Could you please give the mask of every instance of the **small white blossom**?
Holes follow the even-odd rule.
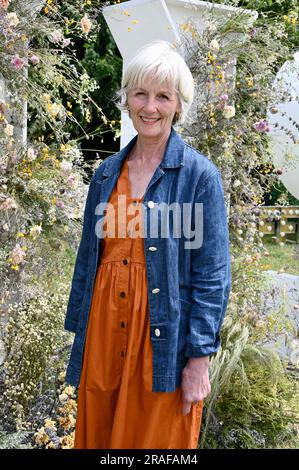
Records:
[[[37,155],[35,150],[34,149],[30,147],[29,149],[28,147],[27,153],[27,157],[28,161],[32,161],[36,159]]]
[[[225,105],[223,109],[223,116],[227,119],[231,118],[235,116],[235,107],[231,105]]]
[[[12,137],[13,135],[14,130],[14,126],[10,124],[7,124],[5,128],[4,127],[4,132],[8,137]]]
[[[72,163],[64,159],[60,162],[60,167],[64,174],[65,172],[66,174],[71,172],[72,170]]]
[[[9,26],[10,27],[16,27],[19,23],[20,20],[15,12],[11,12],[6,15],[6,19]]]
[[[220,47],[218,41],[215,39],[213,39],[210,43],[209,48],[212,53],[213,54],[217,54],[219,51]]]

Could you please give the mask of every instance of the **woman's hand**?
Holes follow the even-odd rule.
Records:
[[[196,358],[189,358],[187,364],[182,372],[182,381],[181,385],[182,391],[182,399],[183,403],[182,412],[183,415],[187,415],[190,411],[192,403],[202,400],[210,393],[211,389],[209,378],[209,356],[204,357]]]

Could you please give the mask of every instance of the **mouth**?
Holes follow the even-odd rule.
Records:
[[[147,118],[143,116],[140,116],[140,118],[142,121],[144,123],[148,125],[152,125],[159,121],[162,118]]]

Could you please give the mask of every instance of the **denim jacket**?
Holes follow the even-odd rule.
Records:
[[[183,141],[172,127],[163,158],[154,173],[147,187],[142,202],[143,217],[147,227],[144,244],[147,277],[150,335],[153,352],[152,392],[173,392],[181,383],[181,375],[189,357],[200,357],[214,355],[220,346],[220,330],[227,305],[231,284],[228,224],[220,173],[216,166],[207,158]],[[79,386],[81,374],[87,325],[96,274],[101,256],[101,231],[98,227],[103,215],[95,208],[100,203],[107,203],[116,183],[125,159],[137,140],[136,136],[121,151],[105,159],[94,173],[89,187],[85,208],[82,235],[77,254],[65,321],[65,329],[75,334],[66,374],[66,382],[75,386]],[[185,242],[190,239],[189,235],[174,236],[171,230],[174,225],[174,217],[168,217],[170,227],[168,236],[159,236],[151,231],[152,215],[162,203],[168,207],[174,203],[182,207],[187,202],[192,228],[202,233],[200,247],[186,248]],[[167,219],[158,211],[158,221],[163,225]],[[201,208],[200,222],[196,217],[195,207]],[[189,224],[183,219],[183,228]]]

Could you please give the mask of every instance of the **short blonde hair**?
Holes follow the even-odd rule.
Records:
[[[137,87],[141,87],[146,78],[150,77],[155,80],[160,84],[165,81],[172,85],[178,96],[181,112],[178,117],[176,112],[173,120],[173,124],[184,122],[189,109],[192,103],[194,94],[194,79],[185,61],[172,44],[166,41],[157,40],[149,43],[139,49],[124,71],[121,88],[117,93],[118,100],[115,105],[122,111],[128,111],[127,96],[129,91]]]

